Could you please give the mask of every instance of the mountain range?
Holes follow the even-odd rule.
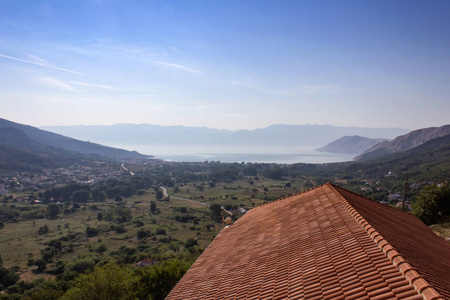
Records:
[[[384,141],[377,144],[369,148],[362,154],[356,157],[355,156],[355,160],[368,160],[373,159],[384,156],[388,154],[400,152],[409,150],[419,146],[431,140],[445,136],[450,135],[450,125],[444,125],[440,127],[434,127],[419,129],[403,135],[397,137],[391,141]]]
[[[0,119],[0,170],[6,170],[10,169],[23,170],[49,168],[65,165],[79,161],[88,159],[127,158],[132,158],[147,157],[138,153],[125,150],[108,147],[93,143],[81,141],[46,131],[30,126],[12,122],[4,119]]]
[[[450,176],[450,134],[434,138],[408,150],[400,151],[395,153],[391,153],[365,161],[361,160],[354,162],[341,170],[343,174],[350,173],[357,171],[362,175],[372,177],[375,173],[379,177],[387,175],[389,171],[394,174],[399,174],[404,173],[408,174],[410,178],[418,182],[435,181],[441,182],[447,180]]]
[[[0,118],[0,170],[24,170],[50,168],[66,165],[84,160],[93,160],[113,158],[144,158],[149,157],[136,152],[103,146],[99,144],[81,141],[26,125],[16,123]],[[390,141],[383,141],[376,144],[357,157],[358,162],[350,164],[347,168],[360,168],[365,172],[384,172],[388,169],[409,170],[418,174],[429,174],[431,169],[433,173],[447,174],[450,169],[448,158],[450,154],[450,125],[420,129],[401,135]],[[208,142],[192,135],[194,132],[203,133],[203,138],[208,135],[213,140],[217,142],[216,134],[230,137],[227,141],[235,143],[244,142],[243,137],[247,137],[249,142],[260,143],[264,145],[275,144],[293,140],[298,143],[303,141],[296,141],[300,136],[304,136],[306,145],[311,145],[320,140],[329,140],[330,136],[313,136],[319,133],[327,133],[332,136],[349,131],[363,131],[375,135],[406,131],[402,129],[380,129],[341,127],[336,127],[329,125],[274,125],[263,129],[253,130],[232,131],[178,126],[172,126],[168,127],[152,125],[117,125],[100,127],[103,131],[111,132],[109,138],[115,140],[121,137],[112,134],[114,130],[122,126],[130,133],[136,128],[164,128],[163,132],[168,135],[171,130],[173,135],[164,136],[160,130],[155,130],[168,141],[188,143],[187,136],[196,141]],[[331,143],[336,151],[348,150],[349,145],[367,147],[369,143],[374,143],[378,140],[365,138],[358,136],[345,136]],[[126,130],[122,130],[118,134],[133,141],[136,137],[145,134],[141,131],[130,137],[126,135]],[[154,139],[156,134],[149,138],[143,142],[159,142]],[[186,137],[181,141],[176,141],[179,135]],[[83,132],[92,126],[83,126]],[[100,131],[94,131],[97,136]],[[325,150],[331,151],[329,147]]]
[[[411,130],[398,128],[375,128],[341,127],[329,125],[288,125],[278,124],[259,129],[249,130],[239,130],[233,131],[221,129],[214,129],[203,127],[169,126],[165,126],[146,124],[118,124],[107,126],[60,126],[42,127],[40,128],[82,140],[88,140],[107,145],[146,145],[159,146],[200,145],[255,146],[285,146],[318,147],[331,142],[343,136],[358,135],[370,138],[384,138],[391,139],[408,132]]]

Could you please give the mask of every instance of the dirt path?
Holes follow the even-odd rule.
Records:
[[[182,198],[174,196],[170,196],[170,197],[175,199],[187,201],[198,204],[210,207],[212,205],[205,203],[189,199]],[[165,197],[169,197],[168,193],[166,188],[162,186],[160,186],[160,188],[164,196]],[[232,215],[232,213],[226,210],[225,209],[222,205],[221,208],[224,212],[225,212],[230,215]]]

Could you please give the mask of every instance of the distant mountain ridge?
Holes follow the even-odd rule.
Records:
[[[342,137],[323,147],[314,150],[316,151],[323,152],[339,153],[352,154],[356,155],[362,153],[369,148],[379,143],[379,142],[386,141],[386,139],[372,139],[355,135],[353,136],[346,136]]]
[[[355,160],[365,160],[372,159],[393,153],[405,151],[412,149],[421,145],[433,139],[445,136],[450,134],[450,125],[444,125],[440,127],[433,127],[416,130],[404,135],[399,136],[391,141],[387,141],[379,143],[366,150],[364,153],[356,157],[355,156]]]
[[[397,175],[402,174],[417,182],[435,181],[440,182],[447,180],[450,176],[450,145],[450,134],[432,139],[418,146],[405,151],[398,152],[384,155],[371,160],[354,162],[343,169],[343,173],[351,173],[359,169],[363,173],[371,176],[385,176],[390,172]]]
[[[143,157],[145,156],[135,152],[109,147],[93,143],[85,142],[68,137],[46,131],[30,126],[17,123],[0,118],[0,145],[2,146],[11,147],[23,150],[46,151],[54,152],[55,149],[61,149],[75,153],[88,154],[93,154],[102,156],[122,158],[130,158]]]
[[[82,140],[90,140],[101,144],[118,145],[167,145],[171,146],[184,145],[217,145],[238,146],[242,145],[263,146],[285,146],[318,147],[331,142],[343,136],[354,135],[365,136],[371,138],[394,138],[399,135],[409,132],[411,130],[396,128],[375,128],[341,127],[329,125],[288,125],[278,124],[254,130],[238,130],[234,131],[221,129],[213,129],[204,127],[164,126],[148,124],[118,124],[106,126],[47,126],[41,128],[54,132]]]

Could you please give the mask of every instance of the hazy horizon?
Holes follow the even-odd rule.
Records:
[[[132,125],[145,125],[167,127],[181,127],[202,128],[206,128],[211,129],[232,131],[264,129],[273,126],[281,126],[285,125],[290,126],[324,126],[343,127],[347,128],[352,127],[364,128],[377,129],[398,129],[411,130],[410,128],[400,127],[382,127],[360,126],[341,126],[330,124],[315,124],[311,123],[303,124],[297,124],[277,123],[269,124],[265,126],[260,127],[248,128],[240,128],[234,129],[220,128],[204,126],[186,125],[178,124],[170,125],[166,125],[151,123],[137,123],[129,122],[125,123],[99,124],[86,124],[64,125],[45,125],[41,126],[37,125],[36,127],[42,129],[58,127],[88,127],[93,126],[105,127],[109,126]],[[429,126],[432,127],[439,127],[448,124],[442,124],[435,126]],[[8,121],[16,122],[12,120]]]

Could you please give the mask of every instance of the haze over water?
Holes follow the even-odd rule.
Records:
[[[159,146],[137,145],[113,145],[117,147],[129,150],[135,150],[142,154],[152,155],[156,158],[168,161],[181,162],[192,162],[217,161],[231,163],[231,162],[276,163],[290,164],[297,163],[326,163],[352,161],[355,154],[330,153],[314,151],[314,147],[309,147],[249,146],[245,145],[237,147],[235,146],[205,146],[201,145],[187,146]]]

